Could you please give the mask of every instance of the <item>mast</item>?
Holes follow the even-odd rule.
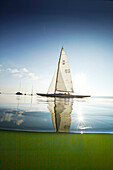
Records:
[[[55,88],[54,95],[56,92],[57,87],[58,77],[59,68],[60,64],[61,56],[63,48],[63,46],[60,53],[60,55],[58,64],[57,73],[55,86]]]
[[[32,86],[31,97],[33,94],[33,83]]]

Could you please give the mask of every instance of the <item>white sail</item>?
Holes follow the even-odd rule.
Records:
[[[55,90],[56,79],[57,73],[57,68],[56,70],[53,77],[50,85],[47,93],[50,94],[54,94]]]
[[[69,65],[68,60],[63,48],[62,48],[60,57],[59,62],[58,72],[57,77],[56,87],[56,91],[69,92],[74,92],[73,89],[72,81]]]
[[[69,65],[66,54],[65,53],[63,47],[60,54],[60,57],[56,71],[52,79],[50,86],[48,90],[48,94],[53,94],[57,92],[57,91],[64,92],[74,92],[73,89],[72,81],[71,76]]]

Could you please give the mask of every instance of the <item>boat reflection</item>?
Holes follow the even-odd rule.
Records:
[[[50,98],[48,98],[48,108],[49,110],[52,114],[52,122],[56,133],[57,132],[69,132],[70,127],[71,123],[71,115],[73,103],[73,102],[74,101],[67,98],[54,98],[53,100]]]

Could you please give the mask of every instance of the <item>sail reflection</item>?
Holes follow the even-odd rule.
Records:
[[[52,114],[52,122],[56,133],[57,132],[69,132],[70,127],[71,123],[71,115],[73,103],[73,101],[67,98],[54,98],[53,100],[50,98],[48,98],[48,108],[49,110]]]

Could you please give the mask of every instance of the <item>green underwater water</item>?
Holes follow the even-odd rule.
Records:
[[[113,135],[107,134],[89,134],[55,133],[39,133],[27,132],[5,131],[0,131],[0,168],[1,170],[26,169],[100,169],[98,170],[103,169],[109,170],[113,168]]]

